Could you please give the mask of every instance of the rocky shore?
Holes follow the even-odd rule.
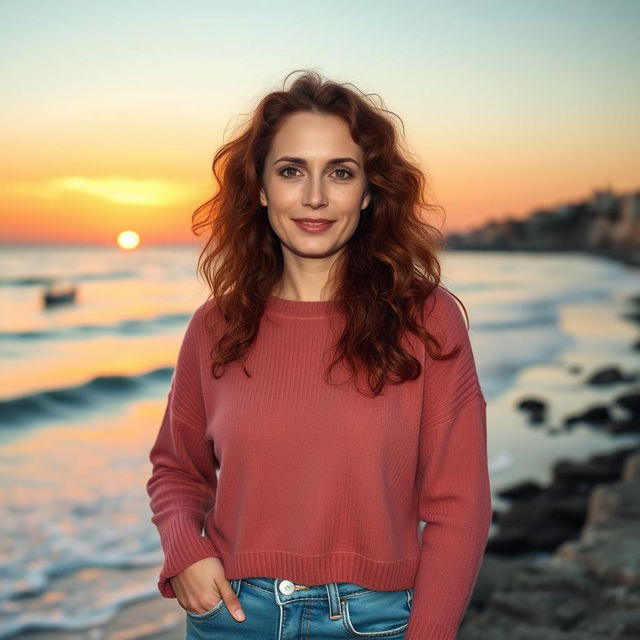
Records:
[[[640,638],[640,479],[640,446],[617,451],[611,456],[595,456],[583,464],[573,463],[572,468],[587,471],[591,466],[611,467],[621,461],[619,481],[598,484],[589,493],[585,522],[577,538],[565,541],[548,557],[533,556],[529,553],[519,558],[511,548],[508,556],[487,550],[470,605],[458,635],[458,640],[579,640],[628,640]],[[543,529],[526,529],[526,523],[523,527],[525,538],[542,547],[555,542],[559,527],[552,525],[549,537]],[[574,511],[557,512],[558,521],[580,518],[579,496]]]
[[[553,480],[545,488],[534,482],[521,482],[497,494],[511,502],[509,508],[493,516],[497,530],[490,537],[478,581],[458,635],[459,640],[628,640],[640,638],[640,437],[638,444],[620,448],[610,453],[594,455],[585,460],[559,460],[553,466]],[[565,417],[563,428],[569,429],[578,419],[611,433],[640,433],[640,389],[637,372],[622,372],[613,366],[591,375],[586,384],[626,383],[632,386],[614,399],[613,405],[626,411],[626,418],[615,418],[613,406],[591,406],[578,414]],[[530,412],[531,423],[544,421],[545,403],[536,398],[525,398],[518,408]],[[636,322],[640,319],[640,299],[640,294],[629,300],[634,309],[626,317]],[[636,340],[631,349],[640,350],[640,341]]]

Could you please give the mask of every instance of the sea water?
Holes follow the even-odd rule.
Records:
[[[0,638],[12,638],[30,632],[88,631],[116,617],[128,603],[160,598],[156,585],[162,554],[157,531],[150,520],[146,483],[151,470],[148,454],[159,427],[178,348],[191,313],[206,299],[207,289],[196,274],[197,248],[190,246],[143,248],[128,253],[114,248],[33,246],[0,248],[0,488]],[[627,372],[637,371],[638,359],[630,346],[638,337],[637,326],[623,316],[626,298],[640,290],[637,270],[609,260],[586,255],[452,251],[443,256],[443,283],[462,300],[469,314],[471,339],[481,383],[488,405],[488,439],[490,472],[494,491],[521,478],[548,480],[550,464],[560,456],[575,457],[637,441],[634,436],[611,436],[583,425],[568,431],[556,429],[563,416],[592,402],[609,401],[629,385],[588,388],[583,381],[601,366],[617,365]],[[78,289],[76,303],[47,309],[42,304],[43,287],[52,279],[74,282]],[[518,400],[533,395],[550,402],[547,424],[533,427],[515,407]]]

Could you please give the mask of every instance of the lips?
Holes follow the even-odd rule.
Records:
[[[334,221],[323,219],[316,219],[304,218],[302,219],[293,219],[297,226],[307,232],[318,233],[330,228]]]

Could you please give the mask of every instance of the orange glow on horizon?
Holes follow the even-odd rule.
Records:
[[[122,231],[135,229],[146,245],[182,243],[191,243],[196,239],[191,230],[191,219],[194,209],[211,196],[211,186],[206,178],[198,182],[176,178],[144,179],[117,177],[105,178],[81,177],[77,176],[5,180],[0,180],[0,208],[2,219],[0,241],[4,243],[44,242],[59,243],[82,243],[112,245]]]

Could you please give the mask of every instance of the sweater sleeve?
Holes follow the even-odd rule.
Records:
[[[200,559],[220,556],[210,539],[202,534],[205,512],[213,506],[217,485],[212,444],[204,435],[206,419],[200,381],[198,309],[189,321],[179,352],[158,434],[149,454],[152,470],[147,486],[152,514],[151,521],[157,526],[165,560],[159,577],[158,588],[163,597],[176,598],[169,579]]]
[[[431,330],[437,335],[446,353],[455,345],[460,345],[460,352],[450,360],[427,359],[421,428],[418,472],[416,476],[420,519],[426,523],[422,533],[420,557],[414,590],[410,620],[405,636],[406,640],[454,640],[470,599],[481,565],[491,522],[491,497],[487,456],[486,423],[486,402],[480,386],[464,316],[453,296],[444,290],[437,295]]]

